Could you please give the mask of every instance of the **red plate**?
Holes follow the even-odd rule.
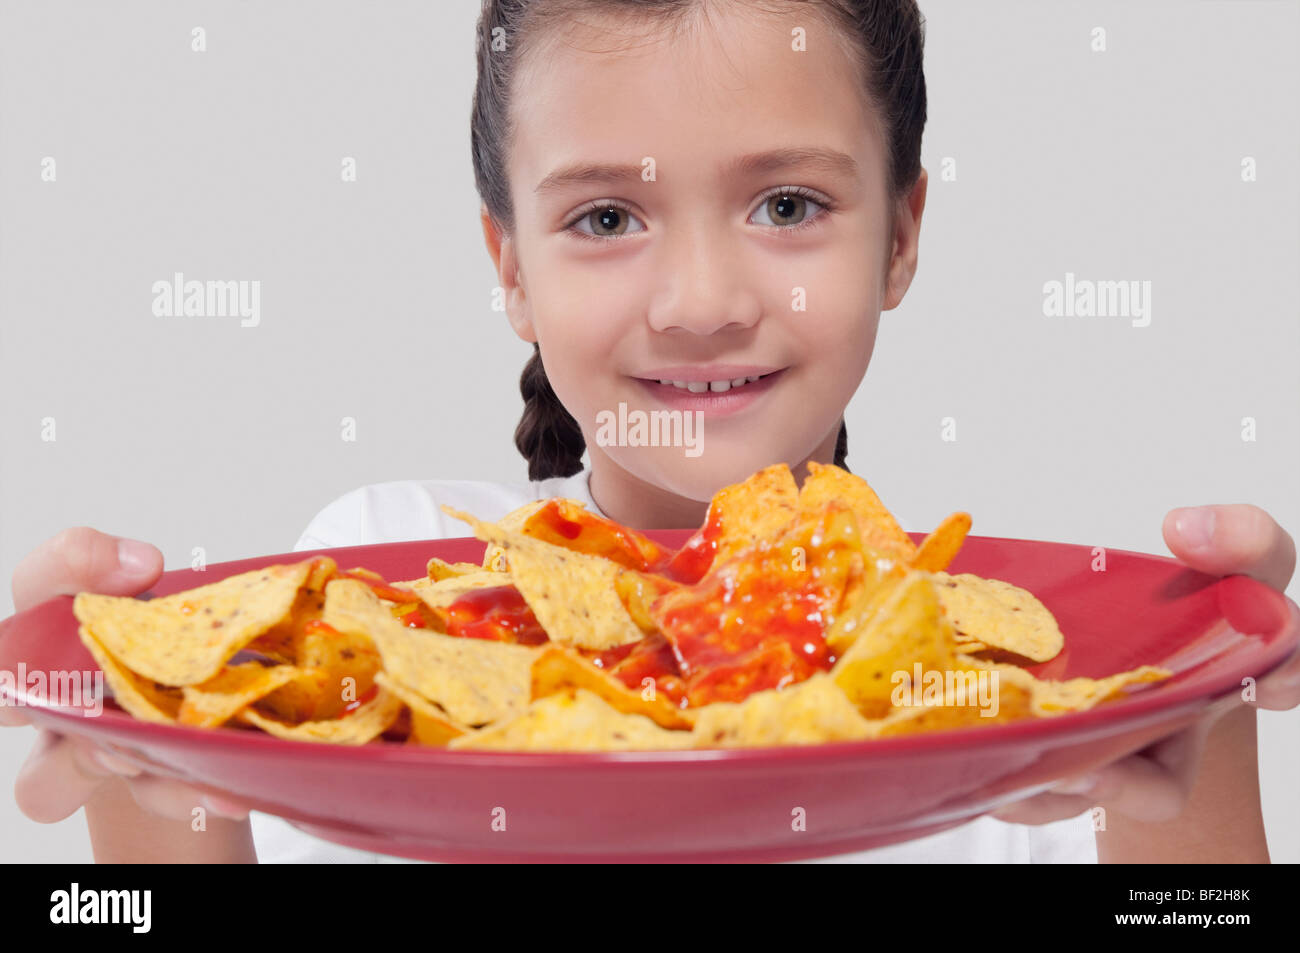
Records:
[[[1177,676],[1083,713],[874,741],[742,750],[647,753],[499,753],[429,749],[385,743],[351,747],[284,741],[255,731],[207,730],[142,723],[108,704],[96,718],[68,708],[32,707],[32,719],[45,727],[110,743],[160,773],[235,796],[314,835],[354,847],[430,860],[785,860],[855,851],[939,832],[1040,790],[1054,780],[1115,759],[1189,724],[1214,703],[1232,705],[1245,677],[1260,677],[1292,653],[1300,635],[1300,609],[1283,595],[1243,575],[1218,579],[1189,570],[1170,558],[1108,549],[1105,572],[1092,572],[1093,550],[1084,546],[971,536],[951,569],[1002,579],[1030,589],[1057,617],[1068,642],[1062,654],[1032,671],[1048,678],[1098,677],[1150,663],[1171,668]],[[97,668],[79,640],[69,597],[63,595],[0,623],[0,671],[93,671]],[[343,567],[365,566],[392,580],[418,578],[434,554],[450,562],[481,559],[484,544],[471,538],[352,547],[326,551]],[[306,552],[211,565],[201,580],[189,569],[166,573],[152,592],[161,596],[269,564],[304,559]],[[678,547],[687,531],[650,532],[657,541]],[[792,831],[792,810],[804,808],[807,830]],[[493,830],[503,808],[506,830]]]

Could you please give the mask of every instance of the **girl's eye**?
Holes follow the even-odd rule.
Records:
[[[755,211],[754,216],[767,216],[767,221],[759,219],[757,223],[790,230],[810,224],[821,216],[809,212],[808,205],[824,210],[830,207],[830,202],[814,200],[809,190],[800,187],[776,189],[763,198]]]
[[[576,230],[577,234],[584,238],[596,240],[612,239],[622,235],[644,230],[644,226],[625,207],[606,201],[592,204],[565,228]],[[632,223],[636,223],[637,227],[632,227]]]
[[[824,212],[834,208],[830,200],[803,187],[782,187],[771,191],[763,198],[752,216],[766,216],[766,221],[759,219],[758,224],[764,224],[788,232],[810,226],[822,216],[809,210],[809,206]],[[613,239],[645,230],[645,226],[624,206],[609,200],[600,200],[589,204],[564,227],[583,239],[600,241]]]

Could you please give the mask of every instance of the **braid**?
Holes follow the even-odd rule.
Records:
[[[582,470],[582,456],[585,449],[585,441],[578,423],[559,400],[551,386],[541,359],[539,346],[534,343],[534,353],[527,363],[520,379],[520,390],[526,406],[515,432],[515,445],[529,463],[529,480],[534,481],[571,476]]]
[[[847,448],[847,429],[846,425],[842,420],[836,444],[834,464],[842,469],[849,470],[846,464]]]

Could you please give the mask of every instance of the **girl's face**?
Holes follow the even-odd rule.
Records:
[[[780,18],[729,4],[679,33],[632,26],[628,20],[587,20],[530,52],[515,79],[509,173],[516,228],[495,249],[512,325],[523,340],[537,341],[554,391],[583,429],[596,477],[603,469],[630,483],[698,502],[768,464],[831,460],[843,412],[869,365],[881,310],[895,307],[911,278],[925,180],[892,223],[886,191],[886,146],[856,68],[832,31],[807,9]],[[621,416],[630,421],[668,410],[700,420],[698,431],[680,430],[677,446],[618,446],[618,426],[601,431],[601,422]],[[796,26],[806,31],[806,52],[792,49]],[[661,381],[695,382],[696,393]],[[736,387],[735,380],[770,375]]]

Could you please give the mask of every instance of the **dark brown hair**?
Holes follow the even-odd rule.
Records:
[[[483,0],[477,39],[477,80],[471,119],[472,158],[477,188],[490,216],[503,233],[511,232],[515,223],[505,164],[513,131],[509,108],[512,77],[531,40],[544,34],[546,26],[575,15],[596,12],[626,13],[656,23],[675,24],[700,7],[703,0]],[[923,70],[924,20],[914,0],[782,0],[774,5],[783,9],[801,3],[826,14],[856,53],[868,100],[875,108],[888,148],[887,188],[892,212],[894,203],[908,193],[920,174],[921,139],[926,118],[926,91]],[[515,434],[515,444],[529,462],[529,480],[570,476],[580,471],[585,442],[577,420],[565,409],[549,383],[537,344],[519,380],[525,408]],[[844,468],[847,451],[847,427],[841,422],[834,463]]]

